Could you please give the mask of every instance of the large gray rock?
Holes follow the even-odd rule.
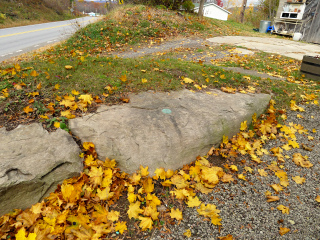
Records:
[[[140,164],[144,166],[149,166],[149,170],[152,174],[156,168],[161,167],[168,169],[176,169],[195,160],[196,156],[206,154],[211,147],[220,143],[223,135],[231,137],[238,132],[242,121],[247,120],[250,124],[252,115],[256,112],[259,116],[265,109],[270,99],[270,95],[262,94],[227,94],[220,91],[212,91],[211,94],[197,92],[193,93],[187,90],[177,92],[165,93],[142,93],[130,96],[130,103],[122,106],[101,106],[96,113],[87,115],[81,118],[72,119],[69,123],[70,130],[83,141],[89,141],[94,143],[98,154],[102,160],[106,157],[116,160],[123,171],[131,173],[138,169]]]
[[[0,215],[4,214],[15,208],[26,208],[39,201],[51,192],[55,190],[57,184],[68,178],[79,175],[82,170],[82,160],[79,156],[80,150],[78,146],[69,134],[63,130],[59,129],[55,132],[49,133],[39,124],[35,123],[27,126],[21,126],[11,131],[7,131],[3,128],[0,129]]]

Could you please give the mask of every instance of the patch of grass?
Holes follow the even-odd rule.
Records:
[[[21,0],[19,1],[0,1],[0,29],[5,28],[28,25],[36,24],[53,21],[57,21],[71,19],[77,17],[70,14],[70,12],[66,6],[63,5],[66,3],[68,6],[68,2],[57,4],[57,0],[53,5],[50,1]]]
[[[215,31],[221,31],[221,34],[236,34],[242,31],[237,23],[230,23],[217,20],[204,18],[200,19],[196,16],[188,14],[183,17],[179,16],[175,12],[142,6],[133,6],[129,5],[114,11],[103,21],[89,25],[85,28],[80,30],[70,39],[64,43],[38,55],[32,60],[15,65],[2,68],[0,74],[0,112],[5,113],[1,115],[0,121],[6,124],[12,120],[16,121],[20,118],[31,119],[42,119],[44,114],[48,119],[64,117],[60,115],[67,110],[72,110],[72,115],[79,115],[86,111],[94,111],[100,103],[113,104],[125,101],[129,93],[151,90],[158,91],[170,91],[185,88],[195,91],[206,91],[210,88],[232,88],[236,91],[249,92],[261,92],[273,94],[273,98],[277,101],[280,107],[287,107],[290,99],[301,100],[301,94],[319,91],[319,85],[303,79],[298,73],[297,67],[299,62],[294,60],[260,52],[253,56],[227,58],[215,62],[225,66],[235,66],[262,71],[269,68],[270,72],[288,77],[287,81],[272,81],[252,76],[248,76],[224,70],[218,66],[179,59],[176,54],[204,56],[208,53],[218,51],[232,51],[233,47],[226,45],[215,48],[197,47],[193,49],[183,49],[160,56],[147,56],[135,59],[123,59],[107,55],[108,51],[123,50],[129,47],[138,47],[149,41],[155,42],[162,39],[180,38],[186,35],[206,37],[210,34],[219,34]],[[80,108],[70,109],[61,103],[65,97],[70,95],[77,101],[80,95],[90,95],[93,99],[91,105]],[[182,80],[186,77],[192,79],[193,83],[186,83]],[[27,106],[34,110],[29,112]],[[73,89],[80,93],[75,94]],[[196,26],[190,29],[190,25]]]

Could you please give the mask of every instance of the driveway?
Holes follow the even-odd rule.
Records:
[[[296,41],[277,38],[248,37],[244,36],[224,36],[222,37],[216,37],[207,39],[207,41],[214,43],[221,44],[227,44],[239,46],[244,47],[255,50],[260,50],[265,52],[278,54],[300,60],[302,61],[303,55],[308,55],[313,56],[320,55],[320,45],[300,42]]]

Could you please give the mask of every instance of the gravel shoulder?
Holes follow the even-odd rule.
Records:
[[[320,239],[320,205],[315,199],[320,194],[319,187],[319,176],[320,164],[318,159],[320,150],[320,123],[319,105],[307,104],[302,107],[306,109],[298,116],[296,111],[288,111],[286,125],[295,124],[304,128],[308,132],[296,133],[297,141],[300,146],[287,151],[283,149],[284,161],[280,163],[270,150],[285,145],[287,141],[282,137],[267,141],[263,148],[267,149],[270,154],[261,156],[262,164],[253,163],[247,156],[238,157],[233,164],[238,165],[239,171],[233,174],[236,181],[229,183],[219,183],[211,194],[200,194],[199,198],[204,203],[215,204],[220,211],[222,226],[215,226],[207,219],[199,216],[195,208],[185,208],[183,212],[183,219],[175,224],[154,231],[149,239],[155,240],[166,239],[214,239],[231,234],[234,239],[298,239],[313,240]],[[209,43],[201,40],[182,40],[127,53],[117,53],[117,57],[129,58],[161,53],[183,47],[200,47]],[[279,194],[272,189],[271,184],[279,184],[279,179],[272,170],[267,168],[276,161],[287,174],[289,183]],[[292,160],[293,153],[300,153],[309,156],[308,160],[314,165],[310,168],[303,168],[295,164]],[[264,77],[281,81],[281,78],[272,77],[265,74],[238,68],[224,68],[224,69],[260,77]],[[267,203],[266,191],[280,198],[279,201]],[[289,207],[289,214],[284,214],[276,208],[280,205]],[[297,184],[291,177],[299,176],[305,178],[305,183]],[[212,59],[225,57],[227,52],[214,52]],[[185,56],[189,61],[201,60],[200,52],[199,55]],[[281,236],[279,232],[279,228],[289,228],[289,232]],[[236,175],[243,173],[246,177],[246,181],[238,179]],[[264,177],[259,174],[258,169],[262,169],[269,174]],[[184,234],[187,230],[191,230],[191,237],[187,238]],[[250,166],[254,171],[250,173],[243,168]],[[209,160],[215,165],[215,160],[212,156]],[[211,60],[201,58],[207,62]],[[302,148],[303,144],[308,148]]]

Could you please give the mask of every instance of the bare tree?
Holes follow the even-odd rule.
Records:
[[[204,13],[204,9],[203,11],[205,0],[200,0],[199,11],[198,12],[198,16],[202,17]]]

